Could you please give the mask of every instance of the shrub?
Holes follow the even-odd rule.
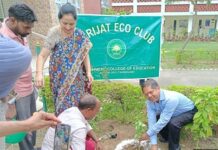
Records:
[[[147,119],[145,113],[145,104],[144,97],[141,92],[140,86],[135,86],[131,84],[122,82],[113,82],[97,81],[93,81],[93,95],[97,96],[102,103],[102,109],[101,113],[97,116],[92,124],[95,125],[98,121],[107,119],[111,119],[119,121],[122,123],[128,124],[126,123],[135,124],[139,128],[139,132],[141,132],[141,122],[145,124]],[[168,87],[168,89],[182,93],[188,97],[193,100],[198,110],[194,118],[194,121],[192,125],[187,125],[186,129],[191,131],[194,139],[197,140],[201,138],[206,138],[212,136],[213,132],[212,133],[213,126],[218,125],[218,87],[214,88],[210,87],[200,87],[182,86],[178,86],[175,85]],[[50,78],[46,77],[45,82],[45,87],[42,91],[42,95],[45,95],[49,111],[54,112],[53,102],[49,85],[49,79]],[[140,123],[139,125],[136,123]]]
[[[131,84],[126,83],[108,82],[98,81],[94,81],[93,84],[93,95],[94,95],[99,98],[99,99],[102,103],[102,110],[95,120],[114,119],[119,121],[123,123],[133,123],[137,120],[140,120],[145,121],[144,108],[145,104],[143,94],[142,96],[141,90],[139,86],[135,86]],[[54,107],[52,94],[50,89],[49,78],[50,77],[46,77],[45,80],[45,86],[42,91],[41,93],[45,96],[48,109],[49,112],[54,112]]]
[[[145,103],[144,98],[141,92],[141,90],[139,86],[135,86],[131,84],[119,82],[111,82],[95,81],[93,85],[93,95],[97,96],[102,102],[102,112],[98,115],[97,119],[99,120],[110,119],[114,119],[122,122],[123,123],[133,123],[139,120],[144,121],[145,121],[145,117],[144,112]]]
[[[168,88],[170,89],[182,93],[193,100],[195,104],[199,111],[195,114],[193,124],[186,127],[186,129],[191,130],[193,136],[195,140],[198,140],[202,138],[206,138],[212,136],[212,130],[215,125],[218,125],[218,87],[214,88],[208,87],[197,87],[177,86],[172,86]]]
[[[48,76],[45,77],[45,82],[44,89],[43,87],[40,93],[40,95],[44,97],[47,105],[47,111],[53,113],[54,111],[54,102],[51,90],[50,89],[50,80]]]

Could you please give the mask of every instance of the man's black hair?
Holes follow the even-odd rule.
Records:
[[[74,6],[69,3],[67,3],[62,6],[61,7],[58,14],[58,18],[61,19],[64,15],[69,14],[71,14],[76,21],[77,19],[77,12],[75,6]]]
[[[32,23],[38,20],[37,19],[37,18],[35,14],[31,8],[25,4],[14,4],[16,5],[12,5],[8,10],[9,17],[14,17],[15,19],[23,22]]]

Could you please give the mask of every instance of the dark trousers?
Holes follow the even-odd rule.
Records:
[[[177,150],[179,147],[180,133],[181,127],[185,125],[192,122],[194,116],[197,111],[197,108],[194,108],[193,110],[183,113],[177,116],[171,118],[168,124],[159,132],[162,137],[166,140],[168,140],[169,145],[168,146],[169,150]],[[157,119],[159,119],[159,116],[157,116]]]
[[[24,97],[21,98],[16,100],[17,119],[18,120],[23,120],[27,119],[32,116],[33,113],[36,112],[36,103],[37,93],[34,89],[33,93],[28,96]],[[23,141],[19,143],[19,146],[20,150],[34,150],[34,146],[36,141],[36,131],[32,131],[34,132],[28,132]]]

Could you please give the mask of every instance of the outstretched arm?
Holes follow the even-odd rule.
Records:
[[[100,142],[96,136],[95,132],[92,130],[91,130],[86,134],[93,139],[94,142],[95,140],[96,146],[96,150],[102,150],[102,145],[98,142]]]
[[[36,87],[41,88],[43,85],[43,71],[44,65],[47,59],[50,54],[50,51],[46,48],[42,48],[42,49],[38,57],[37,56],[36,71],[35,83]]]
[[[93,81],[93,78],[91,72],[91,67],[89,55],[88,54],[84,60],[84,62],[87,78],[88,76],[89,82],[91,82]]]
[[[35,112],[33,116],[26,120],[22,121],[4,121],[0,122],[0,137],[10,134],[23,131],[27,132],[40,129],[41,128],[52,126],[58,125],[56,124],[61,122],[52,114],[43,112]]]

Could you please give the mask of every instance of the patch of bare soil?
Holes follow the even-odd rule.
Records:
[[[110,133],[112,132],[117,134],[117,137],[115,139],[111,139],[103,140],[102,143],[104,150],[114,150],[117,144],[124,140],[125,139],[132,139],[134,137],[135,129],[130,125],[124,125],[112,120],[104,120],[106,121],[101,121],[98,125],[99,134],[98,132],[99,137],[103,136],[108,133]]]
[[[99,137],[106,135],[109,133],[117,133],[117,138],[113,139],[111,139],[103,140],[102,143],[104,150],[114,150],[117,144],[118,144],[122,141],[127,139],[131,139],[134,137],[135,131],[134,127],[131,125],[127,125],[116,122],[118,121],[108,120],[103,120],[105,121],[101,121],[98,125],[97,133]],[[218,150],[218,131],[216,135],[216,136],[205,140],[201,140],[199,143],[199,147],[197,147],[200,150],[210,150],[208,149]],[[186,136],[182,135],[181,142],[180,142],[182,149],[183,150],[191,150],[196,149],[196,144],[197,145],[190,136]],[[37,140],[36,147],[40,147],[43,139],[47,129],[37,130]],[[158,145],[159,143],[160,150],[168,150],[168,145],[165,143],[163,143],[159,142]],[[6,149],[9,150],[19,150],[17,143],[16,145],[11,145]],[[125,149],[128,150],[135,150],[133,149]]]
[[[104,148],[104,150],[114,150],[117,144],[119,144],[121,141],[134,138],[135,130],[133,126],[131,125],[127,125],[116,122],[118,121],[108,120],[103,120],[105,121],[101,121],[98,125],[98,131],[97,133],[100,137],[108,134],[109,133],[114,132],[112,133],[117,133],[117,138],[115,139],[107,139],[102,141],[102,144]],[[181,142],[180,142],[182,150],[205,149],[203,150],[208,149],[218,150],[218,138],[216,137],[209,138],[204,140],[201,140],[199,143],[199,147],[196,147],[197,143],[193,141],[194,140],[190,137],[185,136],[187,137],[181,137]],[[167,150],[168,148],[168,144],[159,142],[158,145],[160,149],[161,150]]]

